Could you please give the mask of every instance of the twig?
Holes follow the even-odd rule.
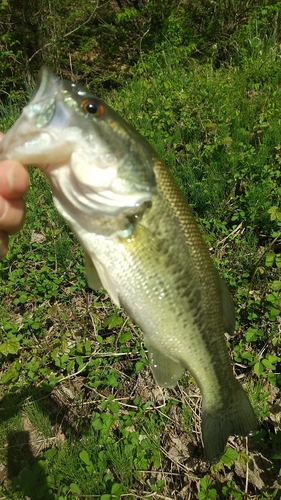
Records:
[[[156,493],[157,492],[150,492],[152,493],[145,492],[146,498],[153,498],[163,500],[172,500],[172,498],[171,497],[167,497]],[[134,489],[133,491],[132,489],[130,493],[122,494],[121,493],[120,498],[123,498],[132,496],[138,499],[139,499],[143,500],[143,496],[139,496],[136,491],[136,495],[134,491]]]
[[[242,226],[242,222],[240,222],[238,226],[224,238],[220,241],[217,244],[217,246],[221,245],[227,241],[227,239],[231,237],[232,236],[236,235],[236,233],[238,233]]]
[[[81,369],[74,373],[62,378],[58,381],[58,384],[62,382],[63,381],[70,379],[73,377],[74,377],[84,371],[88,364],[89,364],[90,360],[81,368]]]

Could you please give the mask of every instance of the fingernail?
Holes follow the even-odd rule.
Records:
[[[0,197],[0,221],[5,217],[8,211],[8,207],[9,207],[8,203],[4,198]]]

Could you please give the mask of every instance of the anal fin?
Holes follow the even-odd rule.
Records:
[[[154,377],[159,386],[169,388],[173,388],[177,384],[178,380],[182,375],[185,369],[179,362],[165,355],[154,347],[148,346],[148,350],[150,363]]]

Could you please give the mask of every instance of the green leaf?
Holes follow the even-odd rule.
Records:
[[[79,454],[80,459],[87,465],[91,465],[91,462],[89,458],[88,452],[86,450],[82,450]]]
[[[231,481],[227,481],[227,486],[223,486],[222,491],[225,497],[230,498],[230,495],[234,497],[234,498],[238,500],[242,500],[243,495],[241,491],[242,490],[237,489]]]
[[[125,332],[120,335],[119,342],[120,344],[124,344],[131,340],[132,336],[130,332]]]
[[[112,329],[116,327],[117,326],[121,325],[123,322],[123,318],[119,316],[114,314],[107,318],[104,322],[104,327],[109,327],[107,328]]]
[[[264,367],[262,363],[261,362],[257,362],[254,366],[254,372],[255,372],[257,376],[261,376],[264,370]]]
[[[257,338],[257,332],[255,328],[251,327],[249,327],[245,334],[245,338],[247,342],[255,341]]]
[[[265,256],[265,265],[268,267],[272,267],[274,263],[275,257],[275,256],[274,252],[270,251],[271,252],[267,252]]]
[[[246,453],[240,452],[237,461],[238,459],[238,462],[244,465],[245,465],[249,462],[250,458],[249,457]]]
[[[95,418],[92,422],[92,424],[91,424],[94,430],[95,429],[97,431],[103,429],[104,425],[101,419],[102,418]]]
[[[278,305],[279,301],[279,297],[277,293],[269,293],[266,298],[270,302],[274,305]]]
[[[39,323],[35,321],[35,323],[34,321],[31,325],[32,329],[37,330],[39,329],[41,325],[39,324],[41,323]]]
[[[228,447],[227,448],[225,452],[221,458],[221,462],[225,464],[226,466],[230,467],[238,457],[238,455],[237,451],[232,448]]]
[[[208,476],[204,476],[200,481],[200,488],[202,488],[202,490],[206,492],[209,489],[212,484],[212,483]]]
[[[269,318],[271,322],[272,321],[275,321],[277,316],[280,314],[280,309],[277,309],[273,307],[268,307],[266,314],[265,312],[265,317]]]
[[[68,346],[68,340],[64,337],[62,337],[61,342],[61,351],[63,354],[66,350],[67,352]]]
[[[85,341],[85,345],[84,346],[86,354],[89,355],[91,352],[91,343],[89,339]]]
[[[277,220],[281,220],[281,212],[277,206],[272,206],[268,211],[268,212],[270,215],[270,220],[272,221]]]
[[[110,411],[113,413],[118,413],[119,409],[119,405],[117,401],[114,401],[110,402],[108,406],[109,406]]]
[[[281,281],[277,280],[276,280],[271,283],[271,287],[274,291],[278,291],[281,290]]]
[[[215,500],[217,496],[217,491],[214,489],[210,489],[208,492],[208,498],[211,500]]]
[[[114,483],[112,486],[111,490],[111,494],[114,495],[118,498],[120,497],[120,496],[123,492],[123,487],[122,485],[118,483]]]
[[[246,359],[251,362],[253,359],[253,354],[247,351],[243,351],[245,352],[242,352],[242,358],[245,359]]]
[[[137,373],[141,371],[143,369],[144,365],[144,363],[140,361],[138,362],[136,362],[135,367],[135,369]]]
[[[16,305],[21,304],[23,304],[27,302],[28,298],[26,294],[21,294],[19,298],[14,299],[13,303]]]
[[[118,385],[118,379],[117,381],[118,375],[116,374],[109,374],[107,377],[108,384],[112,387],[117,387]]]
[[[20,348],[20,344],[16,336],[11,336],[7,341],[0,345],[0,352],[5,356],[7,356],[9,354],[17,354]]]
[[[54,458],[55,455],[56,457],[57,451],[57,450],[52,448],[50,449],[49,449],[44,452],[44,456],[46,459],[50,459]]]
[[[81,491],[77,484],[73,483],[71,483],[69,488],[71,489],[69,490],[73,493],[75,493],[80,494],[81,492]]]
[[[277,254],[275,258],[276,264],[278,268],[281,268],[281,254]]]
[[[277,363],[281,361],[281,358],[275,355],[268,354],[267,356],[268,360],[272,363]]]
[[[6,384],[17,379],[19,374],[19,368],[20,366],[18,362],[11,364],[10,366],[6,372],[2,375],[0,382],[4,384]]]
[[[277,367],[273,364],[267,359],[263,359],[262,362],[262,363],[267,369],[272,370],[274,371],[276,368]]]

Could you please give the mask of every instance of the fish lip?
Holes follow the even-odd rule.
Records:
[[[34,101],[39,102],[46,99],[50,99],[50,96],[53,96],[54,91],[54,87],[58,88],[61,87],[60,80],[53,72],[48,66],[44,65],[39,69],[38,76],[37,85],[32,99],[30,102]]]
[[[38,82],[33,97],[23,112],[26,110],[26,118],[32,122],[35,118],[37,127],[42,128],[50,123],[56,111],[56,104],[58,100],[58,94],[61,94],[62,90],[62,85],[60,80],[52,71],[48,66],[43,65],[40,69],[38,75]]]

